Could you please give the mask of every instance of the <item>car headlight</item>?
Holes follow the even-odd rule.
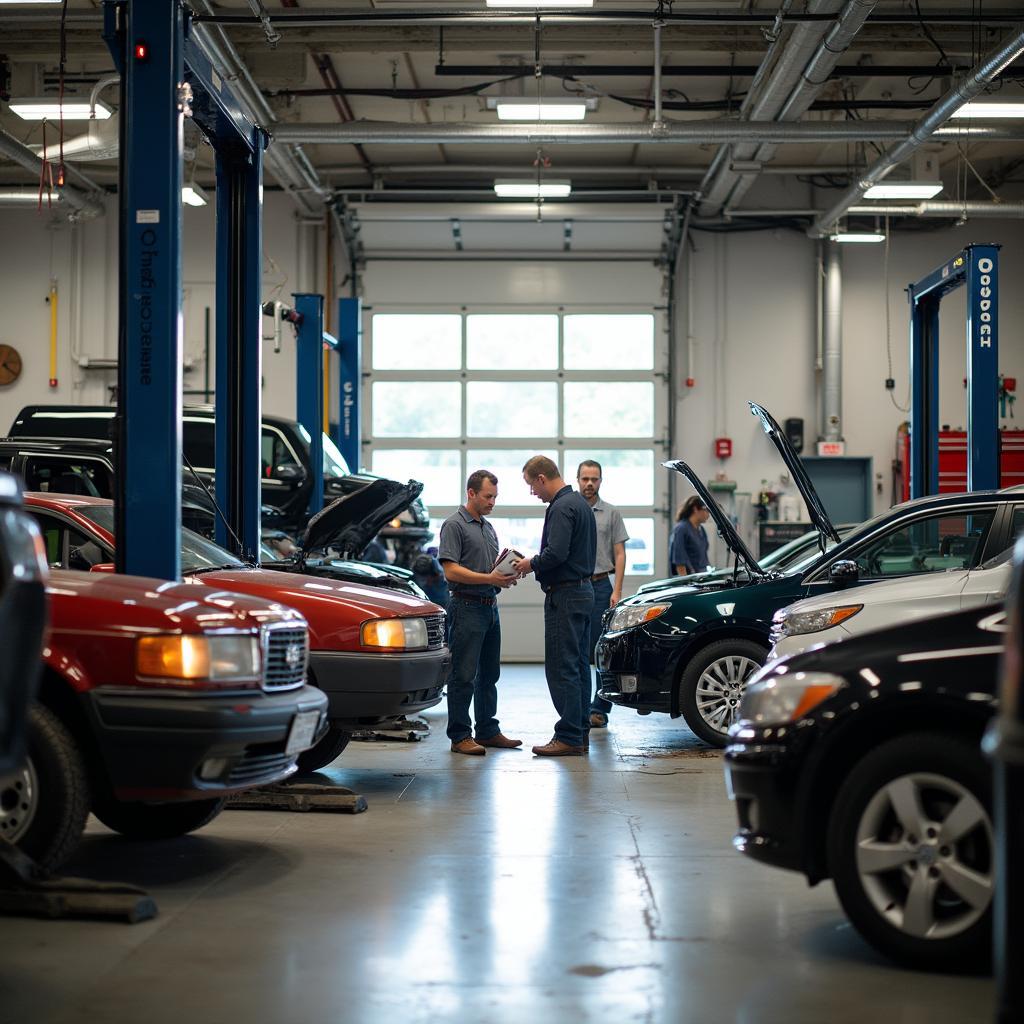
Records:
[[[183,635],[160,635],[141,637],[136,642],[136,674],[143,679],[159,681],[167,685],[193,685],[209,683],[235,686],[245,684],[260,686],[262,661],[258,637],[246,634],[221,636]]]
[[[46,579],[48,572],[48,560],[46,548],[37,524],[29,515],[18,509],[9,509],[0,513],[0,534],[6,547],[7,558],[12,568],[12,574],[17,580],[25,581]]]
[[[776,613],[772,619],[783,635],[797,635],[811,633],[831,628],[853,617],[863,608],[863,604],[854,604],[829,607],[814,611],[796,612],[785,610]]]
[[[607,631],[611,632],[629,629],[654,619],[665,613],[671,606],[667,604],[658,604],[646,605],[638,604],[636,605],[621,605],[616,608],[609,621]]]
[[[742,722],[759,726],[787,724],[801,718],[839,690],[845,683],[842,677],[822,672],[798,672],[788,674],[770,674],[757,677],[747,686],[741,702],[739,718]]]
[[[402,649],[425,648],[429,645],[426,621],[421,618],[374,619],[361,625],[361,644],[365,646],[392,649]]]

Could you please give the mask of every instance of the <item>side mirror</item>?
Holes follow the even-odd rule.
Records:
[[[297,486],[304,480],[306,475],[304,470],[299,466],[292,463],[285,463],[275,467],[274,472],[274,478],[283,482],[291,484],[293,486]]]
[[[829,578],[831,582],[841,587],[852,585],[859,582],[859,568],[857,563],[852,560],[840,560],[832,565],[829,572]]]
[[[115,572],[115,567],[114,563],[96,563],[90,567],[89,572],[96,573],[107,573],[111,574]]]

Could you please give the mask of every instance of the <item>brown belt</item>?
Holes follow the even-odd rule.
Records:
[[[597,582],[601,580],[605,579],[611,575],[611,571],[607,571],[590,576],[591,582]]]

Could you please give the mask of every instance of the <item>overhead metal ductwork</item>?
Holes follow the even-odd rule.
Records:
[[[62,146],[63,157],[77,161],[99,161],[117,158],[119,151],[119,114],[115,113],[106,120],[96,120],[88,122],[87,133],[64,139]],[[57,150],[57,145],[51,143],[47,148],[47,156],[52,159]],[[38,156],[42,156],[43,146],[33,145],[30,149]]]
[[[884,154],[869,167],[857,184],[848,189],[834,205],[817,219],[807,233],[813,237],[821,237],[830,233],[837,222],[865,193],[870,187],[884,179],[926,141],[943,132],[943,127],[950,118],[964,103],[978,95],[999,75],[1002,70],[1024,53],[1024,25],[1021,25],[1008,39],[990,51],[965,79],[936,102],[932,107],[913,127],[905,139]],[[966,137],[973,140],[973,123],[966,126],[972,132]]]
[[[59,189],[65,205],[73,210],[75,216],[94,217],[104,215],[104,207],[98,197],[103,192],[100,187],[70,167],[65,167],[65,173],[68,178],[81,182],[89,192],[84,192],[73,186],[67,184]],[[38,179],[42,176],[43,160],[9,133],[0,129],[0,156],[6,157],[25,169]]]
[[[903,139],[913,128],[913,122],[883,120],[869,121],[813,121],[786,123],[756,123],[723,119],[668,121],[659,126],[652,124],[430,124],[360,121],[341,123],[278,123],[271,131],[276,141],[289,144],[389,144],[418,145],[497,144],[538,146],[579,144],[606,145],[734,143],[738,142],[819,143]],[[1024,128],[987,123],[970,125],[970,141],[1015,141],[1024,139]],[[961,136],[960,130],[948,130],[948,135]]]

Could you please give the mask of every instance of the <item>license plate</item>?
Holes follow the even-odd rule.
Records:
[[[314,710],[297,713],[291,724],[285,750],[288,755],[300,753],[312,746],[320,716],[320,711]]]

